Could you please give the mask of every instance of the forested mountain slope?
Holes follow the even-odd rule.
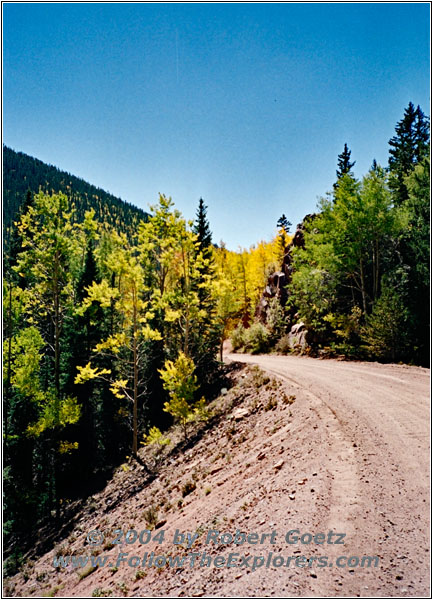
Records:
[[[75,218],[76,222],[83,222],[85,210],[94,209],[96,219],[100,222],[105,222],[113,226],[120,232],[126,233],[129,237],[136,228],[140,220],[146,220],[148,216],[145,211],[67,172],[45,163],[22,152],[17,152],[4,145],[3,150],[3,217],[4,237],[6,242],[9,236],[9,228],[25,198],[29,190],[33,193],[38,193],[40,189],[45,192],[63,192],[72,200],[75,206]]]

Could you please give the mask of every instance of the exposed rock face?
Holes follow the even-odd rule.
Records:
[[[290,348],[297,348],[303,350],[305,350],[308,345],[308,332],[303,322],[293,325],[288,336],[288,340]]]
[[[266,323],[267,319],[267,312],[270,300],[275,297],[279,298],[281,305],[286,308],[288,297],[287,285],[292,280],[293,266],[292,248],[297,247],[304,248],[304,232],[306,224],[314,218],[315,214],[309,214],[304,217],[302,223],[298,224],[291,243],[286,247],[282,265],[281,271],[277,271],[270,275],[265,289],[259,302],[256,311],[256,315],[262,323]],[[295,307],[290,310],[290,321],[292,322],[296,311]]]

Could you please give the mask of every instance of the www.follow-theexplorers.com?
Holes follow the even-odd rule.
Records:
[[[98,530],[90,531],[86,537],[87,545],[93,547],[92,554],[56,555],[53,559],[53,567],[60,568],[106,567],[117,569],[124,565],[136,569],[155,568],[244,568],[252,572],[262,568],[332,568],[360,568],[377,567],[379,563],[379,556],[348,556],[343,554],[333,558],[323,555],[315,555],[305,556],[298,547],[308,550],[343,545],[346,534],[332,531],[325,533],[304,533],[297,529],[292,529],[280,534],[275,531],[267,533],[248,533],[237,530],[234,534],[213,529],[206,532],[182,532],[178,530],[169,538],[165,530],[161,529],[156,531],[146,530],[139,531],[118,529],[108,534]],[[178,553],[167,552],[164,554],[152,551],[137,552],[136,545],[133,553],[127,550],[127,546],[137,544],[144,547],[149,544],[158,545],[169,542]],[[270,551],[263,553],[246,551],[246,547],[253,546],[255,551],[263,544],[274,545],[278,543],[287,545],[287,552],[277,553]],[[110,550],[117,546],[117,554],[96,554],[101,545],[103,550]],[[199,551],[193,551],[193,547],[200,538],[202,543]],[[223,555],[215,552],[222,549],[227,550]],[[241,546],[243,551],[237,551]]]

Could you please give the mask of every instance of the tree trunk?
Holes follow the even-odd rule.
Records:
[[[366,299],[365,280],[363,262],[361,258],[360,260],[360,270],[361,286],[361,290],[363,306],[364,314],[367,315],[367,304]]]
[[[138,376],[137,353],[137,340],[136,336],[137,330],[137,313],[136,294],[134,288],[133,293],[133,376],[134,380],[133,387],[133,436],[132,453],[135,458],[137,456],[138,446]]]
[[[189,357],[189,307],[187,307],[186,310],[186,317],[185,330],[184,351],[185,356]]]
[[[59,341],[61,325],[60,320],[60,296],[59,273],[59,255],[57,250],[55,256],[53,289],[54,299],[54,342],[55,358],[54,371],[55,393],[55,416],[54,439],[54,454],[53,458],[54,462],[54,496],[56,519],[59,519],[60,513],[60,500],[58,492],[58,430],[60,423],[60,341]]]
[[[223,329],[221,336],[220,343],[220,361],[222,364],[223,360],[223,345],[225,337],[226,328],[226,324],[224,324]]]
[[[379,244],[377,238],[373,242],[373,297],[373,301],[376,300],[379,294],[379,274],[380,270],[379,265]]]
[[[376,271],[376,281],[375,300],[380,294],[380,281],[379,277],[380,273],[379,250],[379,243],[377,239],[376,242]]]
[[[4,407],[4,425],[5,447],[5,458],[8,459],[7,446],[8,448],[8,425],[9,407],[11,388],[11,355],[12,333],[12,285],[9,281],[9,299],[8,322],[7,326],[8,344],[7,369],[7,375],[5,388]]]

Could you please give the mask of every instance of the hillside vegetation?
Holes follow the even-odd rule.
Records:
[[[99,222],[107,222],[119,231],[131,236],[140,220],[146,220],[148,214],[141,209],[118,198],[107,192],[88,183],[82,179],[45,163],[22,152],[17,152],[3,145],[3,212],[4,240],[8,241],[13,223],[26,199],[28,192],[36,194],[41,190],[46,193],[61,192],[69,198],[71,204],[74,208],[74,219],[78,222],[83,222],[86,210],[93,209]]]
[[[374,161],[368,173],[358,180],[352,170],[351,152],[346,145],[338,158],[337,178],[332,191],[320,200],[316,215],[309,215],[295,235],[300,242],[287,249],[285,295],[280,288],[269,303],[266,316],[252,328],[241,326],[232,335],[233,347],[263,352],[275,345],[281,351],[289,351],[300,337],[280,336],[292,326],[301,323],[306,330],[302,340],[302,350],[313,355],[336,356],[410,362],[427,366],[429,362],[429,338],[430,178],[429,123],[420,109],[409,104],[401,121],[397,124],[396,134],[390,141],[390,155],[388,168],[381,167]],[[280,299],[289,295],[283,311],[275,298]]]

